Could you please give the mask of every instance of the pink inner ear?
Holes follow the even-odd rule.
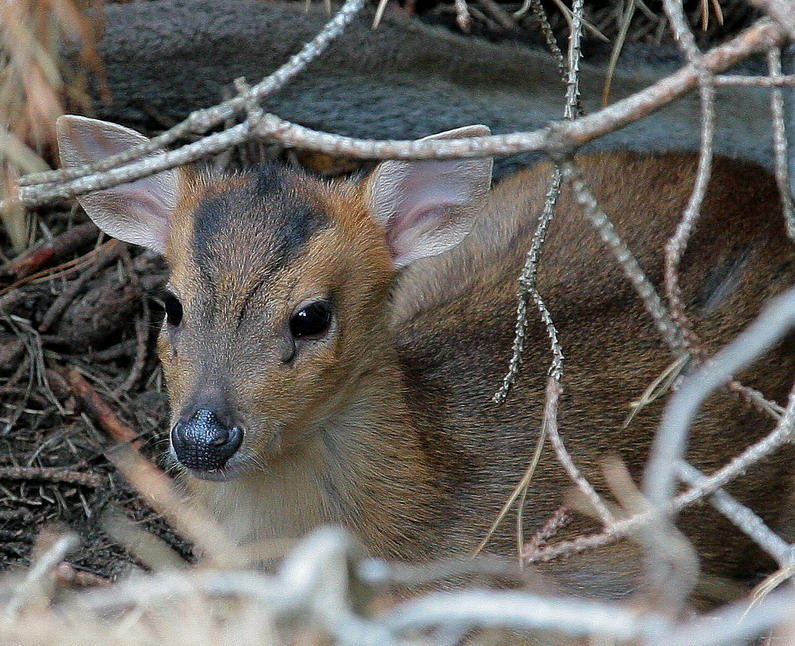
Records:
[[[467,202],[472,198],[467,185],[455,174],[457,162],[433,162],[414,163],[407,167],[408,171],[393,188],[400,193],[387,224],[387,241],[397,262],[402,258],[413,254],[422,246],[437,247],[430,241],[423,241],[424,237],[436,230],[444,230],[453,211]]]
[[[178,172],[172,169],[125,184],[77,197],[90,217],[106,233],[121,240],[148,247],[162,253],[165,249],[169,218],[177,202],[179,179]],[[138,133],[120,125],[79,116],[66,115],[59,118],[57,125],[61,158],[65,168],[93,163],[108,156],[149,140]]]
[[[419,211],[412,225],[400,230],[390,229],[387,234],[387,240],[396,265],[401,266],[407,264],[418,257],[440,253],[446,247],[443,234],[434,235],[434,230],[445,228],[440,223],[447,219],[450,208],[455,208],[455,204],[448,207],[442,206],[436,208]]]
[[[478,211],[490,186],[492,159],[483,159],[404,161],[386,161],[377,167],[370,179],[368,192],[370,209],[374,219],[383,226],[396,266],[402,267],[420,258],[441,253],[461,242],[469,228],[469,224]]]

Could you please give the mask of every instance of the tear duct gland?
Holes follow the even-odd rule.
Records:
[[[480,541],[524,470],[538,439],[549,350],[544,326],[531,319],[520,382],[504,406],[490,400],[501,380],[513,339],[516,280],[543,204],[550,168],[544,164],[519,173],[489,192],[491,160],[384,162],[364,181],[328,183],[276,165],[223,177],[176,170],[80,198],[90,217],[109,234],[164,253],[171,269],[167,313],[159,345],[174,413],[171,449],[196,500],[210,507],[242,544],[273,536],[296,536],[325,521],[346,524],[374,553],[414,560],[469,551]],[[637,297],[581,214],[569,190],[564,188],[544,251],[538,286],[553,313],[568,362],[559,422],[568,448],[590,481],[606,491],[600,466],[604,458],[618,455],[638,478],[663,404],[650,404],[624,429],[628,407],[671,362]],[[718,157],[699,223],[681,265],[681,284],[695,327],[710,352],[731,339],[755,316],[765,301],[793,282],[793,252],[784,232],[775,183],[766,171],[752,164]],[[661,283],[663,249],[687,202],[696,167],[693,154],[644,155],[617,152],[581,157],[579,163],[604,208],[648,275]],[[692,430],[688,458],[707,473],[770,430],[771,422],[727,394],[715,394]],[[697,546],[706,571],[735,579],[747,578],[769,563],[710,509],[702,508],[684,513],[680,525]],[[552,571],[565,584],[606,594],[624,594],[640,565],[628,543],[570,560]],[[787,535],[792,450],[756,466],[731,491]],[[140,142],[143,137],[120,126],[67,116],[58,123],[64,165],[86,164]],[[525,531],[531,536],[564,501],[569,481],[549,451],[536,470],[524,511]],[[787,340],[741,379],[782,402],[795,370],[792,342]],[[507,518],[489,548],[512,554],[515,519]],[[574,534],[596,528],[587,516],[578,516],[567,531]],[[480,125],[436,136],[471,136],[489,132]]]

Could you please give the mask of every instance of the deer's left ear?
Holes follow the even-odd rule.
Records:
[[[144,246],[161,253],[165,251],[170,217],[177,204],[180,176],[176,170],[171,169],[160,173],[111,188],[79,196],[78,200],[94,223],[107,234],[123,241]],[[56,124],[61,161],[64,168],[68,168],[96,162],[149,140],[135,131],[117,124],[74,115],[65,115],[58,118]]]
[[[468,233],[473,219],[479,211],[490,188],[493,158],[470,159],[406,161],[389,160],[378,165],[366,181],[365,196],[372,217],[383,226],[397,268],[403,267],[420,258],[439,254],[459,244]],[[442,139],[487,136],[491,131],[484,125],[473,125],[429,136],[424,139]]]

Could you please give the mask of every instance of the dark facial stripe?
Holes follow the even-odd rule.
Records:
[[[242,176],[230,179],[228,188],[223,185],[224,179],[218,180],[205,198],[200,200],[194,214],[194,256],[203,275],[209,278],[224,266],[244,267],[270,272],[280,269],[303,250],[311,236],[328,224],[328,218],[313,200],[305,185],[314,182],[310,178],[279,165],[269,164]]]

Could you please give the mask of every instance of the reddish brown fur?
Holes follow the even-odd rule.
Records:
[[[412,559],[467,552],[478,543],[524,470],[536,442],[544,400],[543,386],[550,356],[545,329],[533,319],[519,384],[504,406],[491,403],[510,357],[518,276],[543,202],[551,168],[541,165],[510,178],[493,191],[471,234],[453,251],[417,262],[395,277],[382,231],[369,217],[361,188],[351,184],[328,185],[305,177],[300,189],[331,217],[331,226],[317,232],[297,259],[274,274],[245,315],[250,336],[230,332],[258,270],[255,262],[242,259],[238,272],[219,282],[218,315],[212,328],[195,329],[173,347],[164,333],[160,347],[174,412],[178,412],[196,388],[200,355],[226,356],[232,401],[247,423],[244,450],[260,466],[226,483],[189,480],[190,487],[244,543],[276,535],[296,535],[323,521],[339,522],[351,527],[374,553]],[[538,283],[559,329],[567,364],[559,426],[569,449],[588,478],[603,488],[600,465],[608,455],[619,455],[639,477],[662,405],[650,405],[624,430],[629,406],[672,360],[634,292],[566,189],[561,197],[542,257]],[[793,283],[792,248],[785,236],[775,184],[766,172],[751,164],[718,158],[700,220],[682,265],[682,285],[697,329],[711,352],[735,336],[756,314],[766,299]],[[692,155],[640,156],[624,152],[580,157],[583,170],[603,206],[649,276],[660,285],[663,251],[690,194],[696,162]],[[771,422],[728,394],[716,394],[693,430],[688,457],[700,468],[711,471],[771,428]],[[330,290],[338,295],[338,334],[286,370],[277,361],[277,341],[267,331],[282,323],[302,298]],[[681,524],[696,543],[708,570],[734,578],[755,573],[761,557],[724,521],[702,508],[685,514]],[[173,287],[185,302],[186,318],[204,289],[190,250],[193,210],[209,192],[227,190],[228,180],[193,180],[172,226],[168,252]],[[783,512],[793,453],[785,450],[753,470],[731,489],[774,524]],[[550,449],[546,451],[529,490],[524,514],[528,534],[539,528],[561,503],[570,484]],[[612,569],[633,572],[622,546],[567,565],[569,583],[620,595],[627,581],[614,582]],[[788,341],[741,378],[782,402],[795,372],[795,356]],[[514,517],[507,518],[490,548],[508,554],[514,549]],[[241,227],[229,234],[244,252],[258,233]],[[595,527],[591,521],[579,517],[569,534]]]

